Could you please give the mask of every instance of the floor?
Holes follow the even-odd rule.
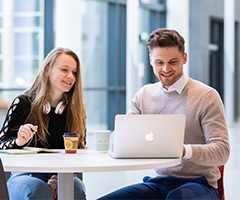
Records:
[[[225,173],[224,180],[225,194],[226,200],[240,200],[239,184],[240,176],[239,170],[240,162],[240,144],[239,146],[240,138],[240,121],[234,124],[230,129],[229,127],[229,135],[231,148],[231,152],[229,160],[225,166]]]
[[[138,171],[112,172],[90,173],[83,173],[83,179],[86,186],[87,198],[89,200],[94,200],[98,197],[117,189],[123,186],[129,185],[135,183],[141,182],[143,177],[147,175],[154,176],[154,170],[140,170]],[[239,165],[240,167],[240,144],[239,146],[240,138],[240,121],[234,123],[233,126],[229,128],[229,134],[231,149],[231,154],[228,162],[225,166],[224,176],[225,198],[227,200],[240,200],[240,194],[238,184],[238,180],[240,180]],[[89,148],[93,148],[93,139],[91,134],[89,134],[87,140]]]

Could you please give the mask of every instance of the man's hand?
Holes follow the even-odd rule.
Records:
[[[18,146],[22,146],[28,142],[33,136],[35,133],[36,131],[37,133],[38,126],[35,126],[31,124],[27,124],[20,126],[20,129],[18,131],[18,137],[16,141],[16,143]]]

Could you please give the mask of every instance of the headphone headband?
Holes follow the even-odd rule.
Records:
[[[55,109],[55,114],[61,115],[64,111],[68,103],[68,98],[66,94],[64,93],[63,95],[65,99],[64,103],[63,101],[61,101],[59,102]],[[43,109],[43,113],[45,114],[49,114],[51,110],[51,106],[49,102],[48,101],[44,104]]]

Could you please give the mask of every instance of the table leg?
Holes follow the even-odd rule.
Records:
[[[74,182],[73,177],[74,177],[73,173],[58,173],[58,199],[60,200],[64,200],[68,199],[69,200],[73,200],[74,198]]]

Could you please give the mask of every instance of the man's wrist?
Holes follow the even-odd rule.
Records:
[[[192,156],[192,149],[191,145],[184,145],[185,153],[185,155],[183,157],[184,159],[189,160]]]

